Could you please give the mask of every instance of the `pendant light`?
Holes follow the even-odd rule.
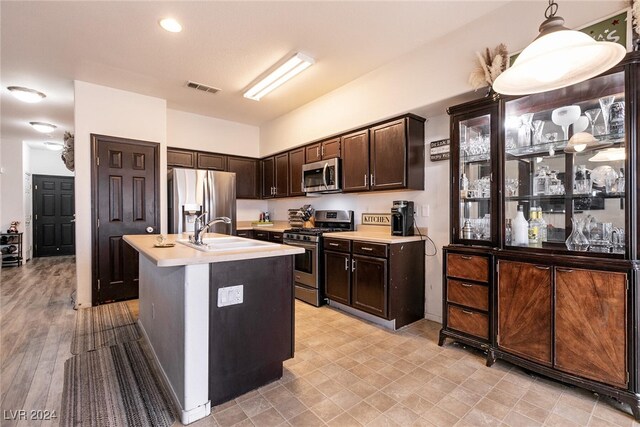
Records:
[[[566,147],[564,148],[564,152],[569,153],[576,153],[593,151],[594,150],[608,147],[612,145],[612,143],[607,141],[602,142],[597,140],[593,135],[587,132],[580,132],[575,134],[570,138]]]
[[[549,4],[545,12],[546,19],[539,27],[540,35],[522,51],[515,61],[513,65],[497,77],[493,85],[493,90],[500,94],[511,95],[523,95],[548,91],[572,85],[589,79],[598,75],[611,68],[621,61],[626,53],[626,49],[618,43],[602,41],[596,41],[587,34],[564,27],[564,19],[556,15],[558,7],[554,0],[549,0]]]

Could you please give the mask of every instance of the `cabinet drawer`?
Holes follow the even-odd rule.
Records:
[[[269,232],[265,231],[255,231],[255,229],[253,234],[255,239],[267,241],[269,240]]]
[[[447,256],[447,276],[478,281],[488,282],[489,277],[489,265],[488,258],[481,256],[476,256],[452,253],[448,253]]]
[[[488,310],[488,287],[483,285],[468,283],[456,280],[448,280],[447,285],[447,301],[474,308],[481,310]]]
[[[237,235],[238,237],[249,238],[253,238],[253,230],[237,230],[236,236]]]
[[[348,240],[325,238],[324,241],[324,249],[329,250],[344,252],[350,252],[350,241]]]
[[[269,232],[269,240],[273,242],[283,243],[283,233],[279,232]]]
[[[488,316],[485,314],[451,305],[448,305],[448,321],[447,325],[452,329],[467,333],[484,339],[488,339]]]
[[[382,244],[365,242],[353,241],[353,254],[359,254],[380,257],[387,257],[387,244]]]

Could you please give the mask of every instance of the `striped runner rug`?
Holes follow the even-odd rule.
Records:
[[[74,333],[71,344],[71,354],[78,354],[99,348],[113,345],[124,342],[138,340],[141,336],[136,324],[136,320],[129,309],[128,304],[124,302],[119,302],[83,309],[77,311],[76,323]]]
[[[60,426],[107,426],[112,427],[127,426],[142,426],[167,427],[173,424],[176,418],[169,392],[154,362],[147,354],[142,347],[141,341],[132,341],[74,356],[66,361],[64,367],[64,380]]]

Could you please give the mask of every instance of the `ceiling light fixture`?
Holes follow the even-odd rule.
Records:
[[[7,88],[15,98],[24,102],[31,103],[37,103],[41,101],[47,96],[45,94],[36,90],[18,86],[9,86]]]
[[[44,142],[45,147],[49,150],[54,151],[60,151],[64,148],[62,144],[60,143],[54,142],[50,142],[46,141],[48,142]]]
[[[58,127],[52,124],[41,122],[29,122],[30,125],[37,131],[43,133],[48,133],[52,132]]]
[[[159,21],[159,25],[164,29],[169,32],[176,33],[178,33],[182,31],[182,27],[180,23],[174,19],[172,18],[166,18]]]
[[[508,95],[523,95],[548,91],[572,85],[589,79],[600,74],[616,65],[626,55],[626,49],[618,43],[602,41],[596,41],[587,34],[564,27],[564,19],[555,15],[559,6],[553,0],[549,0],[549,4],[545,11],[546,20],[539,27],[540,33],[536,39],[524,49],[516,59],[513,65],[497,77],[492,88],[498,93]]]
[[[310,66],[314,64],[314,59],[301,53],[296,54],[257,83],[244,93],[244,97],[258,101],[267,94],[298,74]]]

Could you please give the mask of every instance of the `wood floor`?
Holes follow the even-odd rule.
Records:
[[[58,425],[63,381],[64,362],[71,357],[70,348],[76,313],[72,306],[71,295],[76,286],[75,256],[37,258],[20,267],[3,268],[0,272],[0,367],[0,425],[5,426],[22,425],[26,426],[49,425]],[[43,422],[35,420],[16,421],[7,419],[11,417],[9,411],[30,410],[56,411],[57,419]]]

